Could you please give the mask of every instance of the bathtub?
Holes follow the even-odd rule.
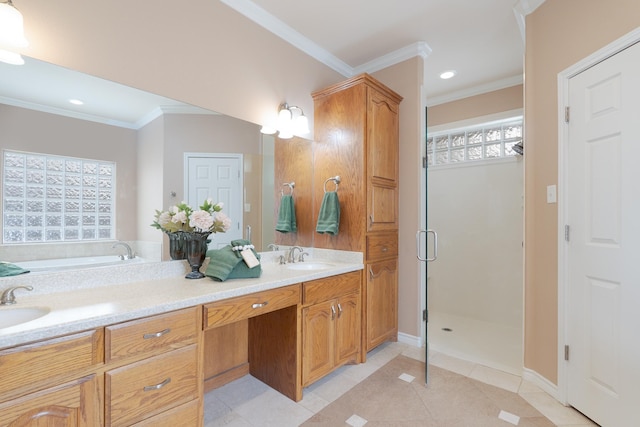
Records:
[[[98,256],[86,257],[68,258],[50,259],[30,261],[15,262],[15,264],[32,272],[49,271],[56,271],[83,268],[116,265],[126,265],[147,262],[142,258],[136,257],[132,259],[122,260],[118,255],[110,255],[106,256]]]

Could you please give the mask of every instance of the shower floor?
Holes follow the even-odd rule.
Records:
[[[521,376],[523,367],[523,339],[521,327],[512,327],[465,317],[431,311],[429,311],[428,333],[429,349],[472,362]],[[450,329],[452,331],[446,331],[442,328]]]

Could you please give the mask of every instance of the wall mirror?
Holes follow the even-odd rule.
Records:
[[[243,161],[242,229],[250,225],[252,239],[260,250],[266,250],[269,243],[312,245],[313,233],[305,224],[298,233],[283,237],[273,230],[277,213],[281,182],[297,180],[296,196],[305,194],[304,186],[311,185],[310,178],[283,175],[276,171],[286,172],[293,164],[296,171],[307,171],[310,177],[312,166],[312,142],[304,139],[283,140],[260,134],[258,125],[140,91],[30,58],[25,58],[26,64],[22,67],[0,64],[0,149],[113,161],[117,169],[117,185],[114,239],[106,242],[68,241],[53,243],[0,244],[0,261],[17,261],[51,257],[52,248],[55,244],[56,257],[111,254],[114,240],[135,242],[139,253],[148,254],[151,258],[166,259],[161,247],[163,238],[158,230],[150,227],[155,209],[163,209],[184,199],[184,153],[241,153]],[[84,100],[84,105],[78,106],[69,103],[70,99]],[[307,201],[303,197],[295,199],[301,209]]]

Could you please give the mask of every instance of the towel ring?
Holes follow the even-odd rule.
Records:
[[[341,178],[338,174],[338,176],[328,178],[324,183],[324,193],[327,193],[326,185],[329,181],[333,181],[335,185],[334,193],[338,191],[339,183],[341,182]]]
[[[291,181],[293,182],[287,183],[283,183],[282,186],[288,186],[290,191],[289,195],[293,196],[294,192],[295,182]],[[281,189],[281,196],[284,196],[284,190]]]

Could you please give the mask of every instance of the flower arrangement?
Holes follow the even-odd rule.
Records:
[[[150,225],[166,233],[180,232],[217,233],[227,232],[231,225],[231,219],[221,211],[224,205],[220,202],[214,204],[211,198],[207,198],[198,210],[194,210],[187,204],[184,201],[179,204],[172,206],[167,211],[162,211],[156,210],[155,221]]]

